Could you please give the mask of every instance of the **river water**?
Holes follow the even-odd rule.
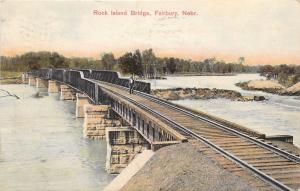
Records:
[[[71,101],[60,101],[57,94],[37,98],[31,97],[36,91],[36,89],[27,85],[0,85],[0,89],[5,89],[19,96],[20,100],[12,97],[0,98],[0,190],[26,190],[30,191],[51,190],[101,190],[115,177],[105,172],[106,150],[106,142],[97,140],[95,141],[86,139],[82,137],[82,119],[75,119],[75,104]]]
[[[245,102],[233,101],[226,99],[194,100],[179,100],[174,102],[194,109],[206,112],[239,124],[266,134],[267,135],[271,135],[286,134],[294,136],[294,144],[300,147],[300,97],[292,96],[281,96],[263,92],[261,91],[251,91],[243,90],[235,85],[235,83],[240,82],[257,79],[264,79],[257,74],[241,74],[234,76],[198,76],[176,77],[167,77],[167,80],[150,80],[153,89],[161,89],[182,87],[213,88],[226,89],[239,91],[244,95],[264,95],[268,100],[260,102]]]

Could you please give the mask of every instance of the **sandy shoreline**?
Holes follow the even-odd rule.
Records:
[[[170,89],[156,89],[151,91],[151,94],[159,98],[167,100],[176,100],[195,99],[199,99],[204,100],[222,98],[231,100],[236,101],[262,101],[266,99],[262,96],[257,95],[253,96],[243,96],[240,92],[232,90],[220,89],[215,88],[211,89],[207,88],[172,88]]]
[[[300,94],[300,82],[297,83],[290,87],[286,87],[281,84],[276,80],[252,80],[250,81],[237,83],[236,85],[246,90],[258,90],[266,92],[275,94],[282,95],[299,96]]]

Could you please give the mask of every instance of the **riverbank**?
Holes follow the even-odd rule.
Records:
[[[258,90],[279,95],[300,96],[300,82],[297,83],[290,87],[286,87],[281,84],[276,80],[253,80],[249,81],[236,83],[236,86],[238,86],[245,90]]]
[[[168,74],[167,76],[175,77],[180,76],[180,77],[185,76],[234,76],[238,74],[236,73],[216,73],[206,72],[198,73],[200,72],[194,73],[188,72],[190,73],[180,73]]]
[[[261,101],[266,99],[262,96],[244,96],[240,93],[236,91],[232,90],[219,89],[213,88],[214,89],[204,88],[175,88],[171,89],[158,89],[152,90],[151,94],[156,96],[157,97],[168,100],[175,100],[196,99],[200,99],[205,100],[210,99],[223,98],[232,100],[237,101]]]
[[[10,78],[6,78],[0,79],[0,84],[22,84],[22,80],[21,77],[12,77]]]
[[[22,82],[22,77],[21,79],[22,72],[18,72],[6,71],[1,71],[0,74],[0,84],[21,84]]]
[[[168,76],[169,77],[177,77],[194,76],[235,76],[238,74],[234,73],[173,73],[175,74],[170,74],[153,77],[147,78],[142,78],[138,77],[137,80],[155,80],[153,79],[160,80],[166,80]]]

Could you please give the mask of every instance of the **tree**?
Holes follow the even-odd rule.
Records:
[[[245,62],[245,57],[239,57],[238,61],[238,65],[239,64],[243,65]]]
[[[101,57],[101,62],[102,64],[104,69],[107,70],[112,70],[114,67],[116,63],[116,60],[113,54],[111,53],[103,53]]]
[[[122,72],[131,74],[132,75],[141,75],[143,70],[141,59],[141,55],[139,50],[136,50],[134,54],[130,52],[125,54],[119,58],[119,65],[122,71]]]
[[[146,76],[150,75],[150,77],[153,77],[154,73],[154,66],[155,68],[154,64],[155,64],[157,59],[152,49],[147,49],[142,52],[142,62],[144,70],[143,69],[143,74]]]
[[[210,60],[209,59],[205,59],[203,62],[203,65],[202,72],[212,72],[210,65]]]
[[[136,71],[132,74],[135,74],[140,76],[144,73],[143,72],[142,57],[140,52],[138,48],[133,55],[134,62],[136,69]]]
[[[176,69],[176,66],[175,59],[172,57],[168,59],[167,64],[167,68],[170,72],[171,74],[175,73]]]
[[[53,52],[50,57],[50,66],[56,68],[61,68],[68,67],[68,66],[65,61],[65,58],[57,53],[55,52]]]
[[[275,77],[275,70],[273,66],[269,65],[265,65],[265,66],[260,67],[259,71],[260,75],[265,76],[269,79],[272,79],[270,78]]]

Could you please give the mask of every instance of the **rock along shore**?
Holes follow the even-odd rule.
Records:
[[[270,93],[281,95],[296,96],[300,96],[300,82],[297,83],[292,86],[287,88],[279,83],[277,80],[251,80],[251,81],[236,83],[236,85],[246,90],[258,90]]]
[[[160,98],[168,100],[174,100],[195,99],[204,99],[202,100],[210,99],[223,98],[232,100],[237,101],[261,101],[266,99],[262,96],[244,96],[240,93],[236,91],[232,90],[219,89],[213,88],[215,89],[203,88],[176,88],[174,89],[160,89],[152,90],[152,94]]]

